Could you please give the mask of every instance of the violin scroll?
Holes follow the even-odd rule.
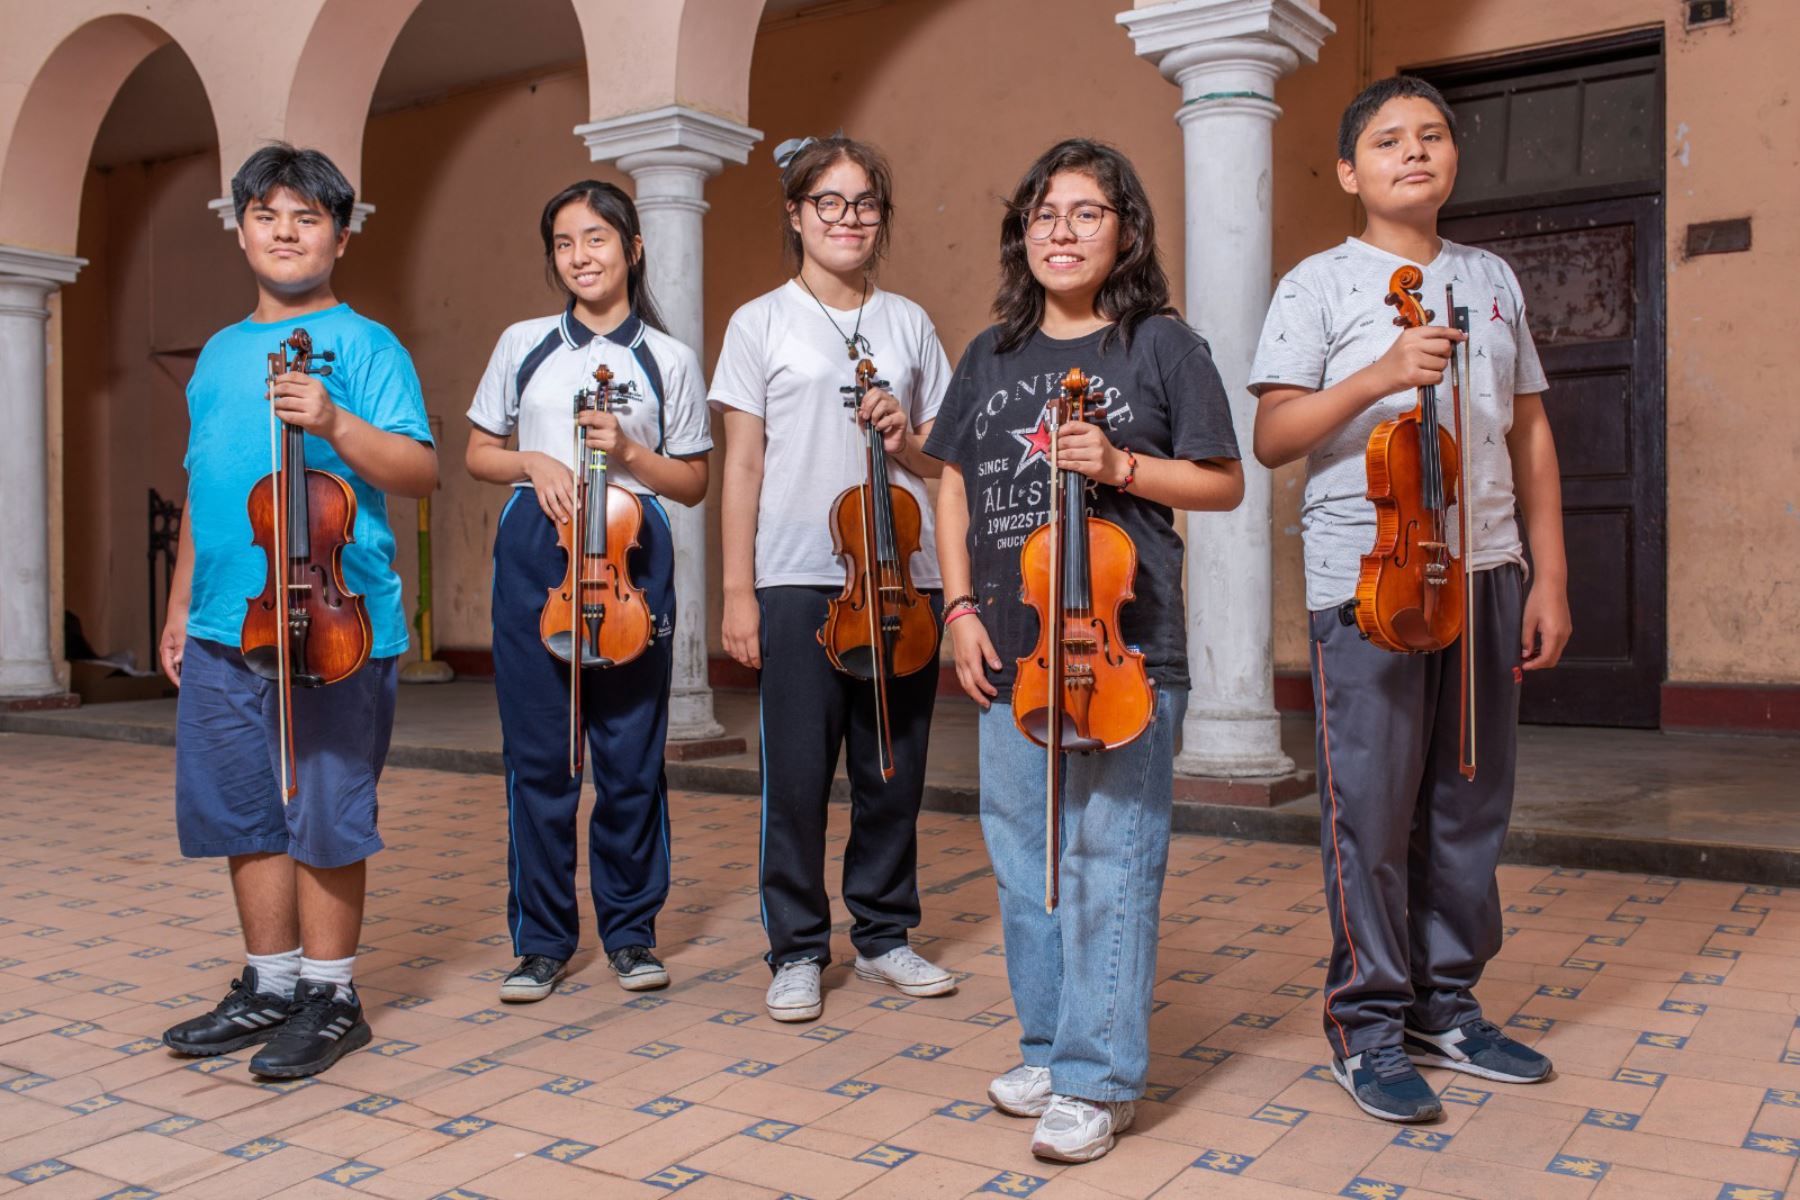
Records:
[[[1423,283],[1423,271],[1411,264],[1406,264],[1394,271],[1390,278],[1389,291],[1384,298],[1384,303],[1396,308],[1398,312],[1393,323],[1401,328],[1411,328],[1427,326],[1435,319],[1435,313],[1423,307],[1419,290]]]

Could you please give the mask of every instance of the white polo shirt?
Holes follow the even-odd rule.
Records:
[[[610,368],[616,386],[632,383],[641,398],[616,411],[622,431],[635,441],[669,457],[688,457],[713,449],[699,358],[683,343],[632,315],[614,331],[599,336],[574,318],[572,305],[560,315],[531,319],[508,327],[499,340],[466,415],[474,425],[501,438],[517,433],[519,450],[542,452],[575,469],[573,422],[575,393],[593,386],[593,373],[600,364]],[[609,469],[609,482],[640,494],[654,493],[616,462]],[[530,488],[528,480],[513,485]]]

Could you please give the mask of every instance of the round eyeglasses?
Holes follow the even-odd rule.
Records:
[[[852,202],[842,195],[833,191],[806,195],[822,222],[833,225],[843,222],[854,208],[855,223],[864,226],[879,225],[884,217],[885,206],[882,200],[872,195],[864,195]]]
[[[1019,215],[1026,237],[1035,242],[1043,242],[1053,238],[1058,223],[1066,223],[1072,235],[1079,240],[1089,240],[1098,235],[1107,213],[1117,213],[1115,209],[1099,204],[1081,204],[1064,215],[1046,206],[1024,211]]]

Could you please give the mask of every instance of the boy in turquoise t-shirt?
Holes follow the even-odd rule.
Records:
[[[363,909],[365,859],[383,845],[376,830],[376,789],[393,723],[397,658],[408,646],[384,493],[421,498],[436,486],[437,467],[418,378],[406,351],[389,331],[337,301],[330,274],[347,247],[354,190],[322,153],[274,143],[252,154],[231,182],[240,241],[259,292],[255,312],[208,340],[189,386],[188,499],[160,651],[164,671],[180,686],[175,812],[183,854],[227,857],[247,956],[247,967],[215,1009],[169,1028],[163,1042],[181,1053],[212,1056],[266,1041],[249,1066],[256,1073],[286,1078],[316,1074],[371,1039],[351,977]],[[295,793],[285,804],[276,775],[281,755],[276,684],[251,671],[238,648],[248,600],[262,593],[269,565],[253,540],[246,499],[270,468],[270,390],[275,416],[304,430],[307,467],[334,473],[352,486],[358,504],[353,541],[342,549],[341,563],[348,590],[362,595],[371,626],[371,656],[360,670],[332,686],[292,688]],[[333,359],[330,375],[290,372],[267,387],[268,355],[302,327]]]

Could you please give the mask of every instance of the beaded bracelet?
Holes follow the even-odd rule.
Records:
[[[977,596],[971,593],[967,593],[950,599],[945,604],[945,610],[948,611],[963,607],[972,608],[978,607],[979,603]]]
[[[1117,490],[1124,492],[1128,491],[1134,482],[1138,464],[1134,453],[1126,447],[1123,451],[1128,461],[1128,472],[1126,478],[1117,486]]]

